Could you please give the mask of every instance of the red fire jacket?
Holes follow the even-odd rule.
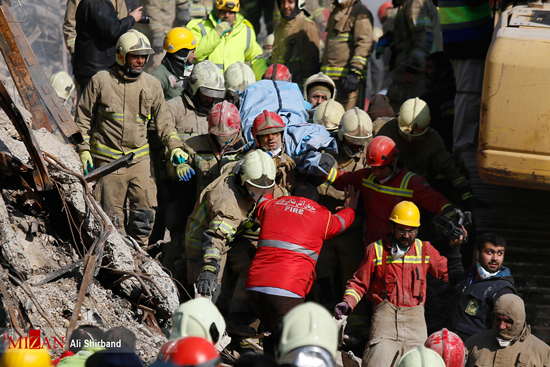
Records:
[[[367,298],[377,304],[383,302],[385,293],[388,301],[397,306],[408,307],[414,307],[425,301],[426,293],[426,276],[428,272],[437,278],[448,282],[449,278],[447,259],[441,255],[429,242],[424,242],[417,239],[407,252],[403,258],[394,261],[391,255],[391,240],[387,239],[384,243],[380,240],[370,244],[366,249],[365,257],[360,267],[355,273],[352,279],[348,281],[343,300],[353,309],[366,292]],[[384,273],[383,254],[386,254],[385,274],[386,286],[384,282]],[[422,250],[424,246],[424,263],[422,263]]]
[[[366,232],[365,245],[369,244],[380,239],[385,239],[391,228],[389,218],[395,205],[404,200],[411,201],[421,208],[426,209],[433,213],[441,214],[441,210],[451,203],[443,195],[433,189],[424,178],[406,169],[402,164],[398,163],[401,168],[400,172],[384,184],[380,184],[376,180],[371,168],[367,168],[352,172],[338,172],[333,184],[336,189],[342,190],[350,184],[357,190],[361,190],[364,201],[366,224]]]
[[[355,212],[350,208],[343,209],[334,215],[327,209],[314,201],[301,197],[287,196],[274,199],[267,197],[259,203],[256,214],[260,221],[260,229],[258,248],[250,266],[246,282],[246,288],[257,287],[274,287],[290,291],[304,297],[309,291],[315,278],[314,271],[317,260],[324,241],[337,235],[345,230],[354,222]]]

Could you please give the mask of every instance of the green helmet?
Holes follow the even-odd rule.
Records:
[[[224,98],[225,94],[224,77],[222,72],[211,60],[205,60],[195,65],[189,77],[187,86],[189,91],[192,96],[195,96],[198,91],[207,96],[215,98]]]
[[[246,64],[240,61],[237,61],[229,66],[226,70],[224,75],[225,81],[225,87],[227,90],[244,92],[247,87],[256,81],[255,75],[252,69]]]
[[[332,317],[326,309],[318,304],[313,302],[307,302],[294,308],[286,314],[283,320],[283,326],[278,347],[275,354],[278,364],[289,363],[295,364],[298,367],[302,367],[299,363],[300,356],[306,355],[310,358],[320,359],[319,366],[333,366],[337,351],[338,345],[338,333],[336,324]]]
[[[201,337],[211,342],[217,346],[225,332],[226,324],[223,317],[218,309],[210,299],[201,297],[187,301],[179,306],[172,316],[172,329],[170,333],[170,340],[174,340],[190,336]]]
[[[421,345],[410,351],[404,354],[399,362],[398,367],[446,367],[445,363],[443,359],[438,353],[431,349]]]

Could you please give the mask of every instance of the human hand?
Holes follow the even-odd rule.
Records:
[[[338,320],[342,319],[342,316],[349,314],[350,308],[347,302],[343,301],[344,302],[341,302],[336,305],[334,310],[335,318]]]
[[[230,23],[223,21],[216,25],[215,30],[217,34],[220,38],[230,31],[232,27]]]
[[[143,6],[141,6],[136,9],[131,11],[130,10],[129,16],[132,16],[135,20],[136,23],[140,21],[142,17],[142,10]]]
[[[450,241],[450,245],[451,247],[455,246],[459,246],[463,243],[467,241],[468,235],[468,234],[464,226],[462,226],[463,232],[464,230],[464,235],[461,235],[458,239]]]
[[[178,177],[180,181],[183,181],[188,182],[195,173],[195,171],[187,164],[179,164],[176,168],[176,172]]]
[[[85,175],[90,171],[94,169],[93,160],[89,150],[83,150],[79,152],[80,159],[83,166],[83,170]]]

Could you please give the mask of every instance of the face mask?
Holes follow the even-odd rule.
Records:
[[[508,346],[514,339],[508,340],[503,339],[496,337],[495,338],[500,346],[500,347],[504,348]]]
[[[270,151],[267,151],[268,154],[272,157],[277,157],[281,152],[283,147],[281,145],[278,149]]]
[[[393,259],[394,260],[401,259],[406,253],[409,250],[410,246],[405,249],[401,249],[398,245],[394,243],[391,250],[391,255]]]
[[[485,269],[478,263],[477,264],[477,271],[481,279],[485,279],[496,276],[497,275],[499,271],[492,273],[489,272]]]

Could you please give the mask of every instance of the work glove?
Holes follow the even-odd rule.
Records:
[[[79,152],[80,159],[82,163],[85,176],[90,171],[94,169],[93,160],[89,150],[83,150]]]
[[[180,181],[183,181],[188,182],[195,173],[195,172],[188,164],[182,163],[183,164],[179,164],[176,168],[176,172],[178,177]]]
[[[347,302],[344,301],[339,303],[335,306],[334,312],[336,320],[340,320],[342,317],[342,316],[346,315],[350,312],[350,308]]]
[[[347,93],[351,93],[356,91],[358,88],[360,81],[360,75],[357,71],[352,69],[348,74],[344,80],[342,86],[342,87]]]
[[[217,282],[218,275],[220,268],[218,262],[214,260],[206,262],[198,279],[197,288],[198,293],[204,296],[211,296],[215,290]]]
[[[215,30],[215,31],[220,38],[224,36],[226,33],[230,31],[232,27],[230,23],[223,21],[225,22],[220,22],[216,25]]]
[[[177,166],[181,164],[185,163],[189,156],[180,148],[176,148],[171,151],[171,154],[170,159],[173,164],[173,165]]]

